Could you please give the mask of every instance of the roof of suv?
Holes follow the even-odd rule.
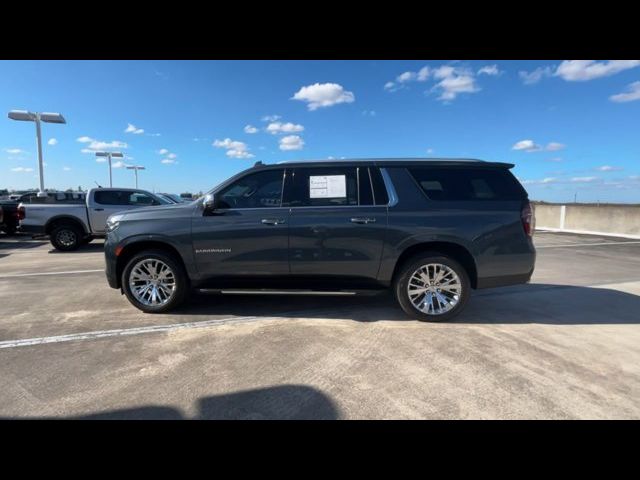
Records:
[[[512,168],[514,164],[499,162],[489,162],[477,159],[457,158],[356,158],[352,159],[332,159],[310,160],[282,161],[274,165],[299,166],[303,166],[307,167],[312,166],[342,165],[352,163],[381,166],[396,166],[410,164],[447,165],[447,166],[472,164],[477,167],[493,167]],[[263,164],[257,161],[255,167],[272,166],[275,164]]]

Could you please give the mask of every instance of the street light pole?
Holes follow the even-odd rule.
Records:
[[[135,187],[137,190],[138,186],[138,170],[143,170],[146,168],[143,166],[128,166],[125,168],[132,170],[134,170],[135,176]]]
[[[67,122],[62,115],[58,113],[46,113],[32,112],[24,110],[11,110],[8,114],[8,118],[19,121],[33,121],[36,126],[36,137],[38,154],[39,172],[39,191],[38,196],[40,197],[47,196],[44,192],[43,163],[41,129],[41,122],[65,124]]]
[[[43,165],[41,133],[40,117],[39,113],[35,113],[36,137],[38,154],[39,170],[40,192],[44,193]]]
[[[123,154],[119,152],[114,152],[98,151],[100,152],[95,152],[96,157],[106,157],[108,158],[110,189],[112,186],[112,165],[111,161],[112,157],[121,158],[123,158]]]

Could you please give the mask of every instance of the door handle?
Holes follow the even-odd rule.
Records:
[[[286,220],[282,219],[266,218],[268,219],[262,219],[261,222],[262,224],[269,225],[275,225],[284,224]]]
[[[363,224],[374,223],[376,222],[376,218],[355,217],[350,219],[351,223]]]
[[[104,211],[104,208],[94,208],[94,211]]]

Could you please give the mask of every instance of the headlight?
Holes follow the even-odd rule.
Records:
[[[106,233],[108,233],[112,232],[117,229],[120,223],[119,221],[115,221],[110,219],[108,219],[106,225]]]

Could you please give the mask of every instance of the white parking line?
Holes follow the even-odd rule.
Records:
[[[233,323],[242,323],[264,317],[250,316],[244,317],[231,317],[206,321],[171,324],[132,328],[88,332],[73,334],[25,339],[4,341],[0,342],[0,349],[56,343],[66,342],[80,340],[89,340],[110,337],[136,335],[148,333],[165,332],[186,329],[202,328]]]
[[[38,276],[55,275],[76,274],[89,273],[102,272],[106,271],[103,269],[96,269],[92,270],[81,270],[71,271],[49,272],[28,273],[20,274],[16,274],[0,275],[0,279],[5,278],[21,277]]]
[[[536,246],[536,249],[547,248],[570,247],[598,246],[619,245],[640,244],[640,241],[631,241],[629,242],[610,242],[592,243],[572,244],[550,245]]]

